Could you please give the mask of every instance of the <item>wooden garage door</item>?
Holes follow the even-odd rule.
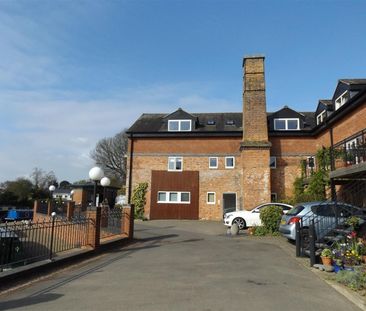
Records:
[[[151,196],[150,219],[198,219],[199,206],[198,202],[199,196],[199,171],[170,172],[166,171],[152,171],[151,192]],[[190,203],[158,203],[158,192],[190,192]]]

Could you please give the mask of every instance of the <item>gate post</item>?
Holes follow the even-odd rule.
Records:
[[[47,216],[51,216],[53,208],[53,200],[51,199],[47,201],[49,202],[48,203]]]
[[[92,228],[89,230],[88,243],[89,244],[95,249],[97,249],[100,245],[100,233],[101,213],[101,209],[100,207],[90,206],[92,207],[88,207],[86,215],[87,218],[92,220],[93,224]]]
[[[34,202],[33,213],[33,222],[35,222],[39,219],[38,218],[37,214],[40,208],[40,202],[39,200],[35,200]]]
[[[127,235],[128,239],[133,239],[134,229],[134,206],[132,203],[131,205],[125,206],[122,209],[122,217],[121,221],[122,227],[122,233]]]
[[[70,220],[71,220],[71,219],[74,215],[75,202],[71,201],[68,201],[67,204],[67,219]]]
[[[315,231],[314,220],[312,220],[310,225],[309,228],[309,243],[310,259],[310,266],[312,267],[316,263],[315,252]]]
[[[300,257],[301,255],[301,236],[300,223],[298,222],[295,223],[296,235],[296,257]]]
[[[101,210],[101,227],[108,227],[108,220],[109,206],[108,204],[102,203]]]

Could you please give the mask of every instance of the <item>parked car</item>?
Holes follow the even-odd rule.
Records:
[[[296,240],[296,228],[295,230],[296,223],[302,221],[302,227],[306,229],[309,227],[312,218],[317,216],[317,221],[315,227],[315,232],[318,239],[324,236],[332,229],[336,228],[335,218],[336,220],[336,205],[339,212],[339,218],[338,223],[344,222],[349,216],[353,215],[362,216],[363,212],[361,208],[348,204],[340,202],[337,202],[337,206],[334,201],[326,201],[324,202],[317,201],[313,202],[302,203],[297,205],[286,214],[282,216],[279,228],[280,233],[285,237],[291,240]]]
[[[259,205],[250,211],[245,210],[226,213],[224,215],[224,219],[223,221],[226,226],[230,227],[234,224],[238,224],[239,230],[245,229],[244,228],[253,226],[257,226],[261,225],[260,215],[260,211],[264,208],[270,206],[277,206],[281,207],[284,213],[286,213],[294,207],[288,204],[280,203],[265,203],[260,205]]]

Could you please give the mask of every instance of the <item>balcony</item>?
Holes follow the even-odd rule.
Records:
[[[331,178],[343,176],[361,172],[366,171],[366,129],[365,129],[343,140],[332,146],[332,159],[331,172],[330,176]]]

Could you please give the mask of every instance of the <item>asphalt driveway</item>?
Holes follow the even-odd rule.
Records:
[[[136,243],[124,248],[110,252],[88,262],[56,274],[47,279],[0,297],[0,310],[166,310],[298,310],[360,310],[295,260],[275,244],[242,236],[234,237],[226,236],[224,227],[220,223],[191,221],[152,221],[136,223]]]

